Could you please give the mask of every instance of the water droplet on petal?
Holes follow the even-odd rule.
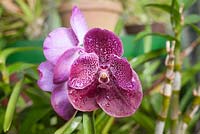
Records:
[[[111,100],[110,96],[106,96],[106,97],[110,102]]]
[[[108,103],[107,102],[106,107],[109,107],[110,105],[110,103]]]

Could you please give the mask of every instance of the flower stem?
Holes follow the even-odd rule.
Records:
[[[95,134],[94,119],[94,117],[93,112],[87,112],[83,113],[83,128],[84,134]]]

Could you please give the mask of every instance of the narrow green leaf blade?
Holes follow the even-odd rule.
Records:
[[[41,105],[39,106],[33,106],[26,109],[26,111],[24,111],[25,113],[21,115],[22,120],[23,119],[21,124],[20,125],[20,129],[19,133],[22,134],[26,134],[30,133],[32,126],[38,122],[40,120],[48,113],[51,111],[51,107],[48,105]]]
[[[170,5],[164,4],[148,4],[144,6],[147,7],[152,7],[157,8],[166,12],[170,14],[173,12],[174,14],[177,18],[180,17],[180,13],[175,9],[173,9]]]
[[[178,0],[179,4],[180,5],[184,5],[184,10],[186,10],[192,6],[197,0]]]
[[[19,62],[12,64],[7,67],[9,74],[15,73],[16,72],[20,72],[26,69],[31,68],[35,66],[36,66],[36,65],[28,63],[24,63]]]
[[[60,128],[53,134],[70,134],[78,127],[82,120],[82,116],[78,116],[74,117],[71,119]]]
[[[0,54],[0,63],[5,62],[6,58],[10,55],[17,52],[29,51],[34,50],[41,50],[41,48],[37,47],[18,47],[14,48],[8,48],[3,50]]]
[[[16,0],[17,3],[25,15],[25,16],[22,17],[26,17],[28,22],[31,22],[33,19],[33,14],[30,8],[25,2],[26,1],[20,0]]]
[[[17,101],[19,97],[23,82],[23,79],[18,82],[17,83],[14,88],[10,98],[8,104],[5,115],[4,122],[4,127],[3,125],[4,132],[8,131],[11,125],[13,118],[16,106]]]
[[[199,35],[200,35],[200,28],[192,24],[190,24],[190,25],[195,32]]]
[[[194,24],[199,22],[200,20],[200,15],[194,14],[192,14],[187,16],[184,18],[185,22],[184,20],[184,25]]]
[[[124,26],[124,22],[122,18],[120,18],[117,23],[115,27],[114,32],[116,35],[119,35],[121,32]]]
[[[152,133],[154,130],[155,123],[153,119],[150,118],[150,117],[139,111],[137,111],[132,117],[134,120],[144,128],[146,129],[148,133]]]
[[[129,62],[133,68],[134,68],[143,63],[156,57],[161,56],[161,55],[166,53],[165,49],[161,49],[161,50],[152,51],[148,53],[142,55],[134,58],[130,61]]]
[[[95,134],[94,122],[93,117],[93,112],[84,112],[83,115],[83,128],[84,134]]]
[[[140,33],[135,37],[134,42],[136,42],[147,36],[157,36],[165,38],[166,40],[173,41],[173,40],[177,41],[177,39],[176,38],[172,36],[167,34],[153,33],[146,32],[142,32]]]

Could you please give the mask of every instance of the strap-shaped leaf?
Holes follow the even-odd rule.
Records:
[[[165,4],[148,4],[144,6],[147,7],[152,7],[157,8],[166,12],[170,14],[176,23],[176,24],[180,24],[181,18],[181,16],[179,12],[176,8],[175,6],[174,8],[175,3],[173,4],[172,5],[172,6]]]
[[[166,40],[173,41],[177,41],[178,43],[178,40],[174,37],[170,35],[166,34],[156,33],[145,32],[141,32],[138,34],[137,35],[134,40],[134,42],[136,42],[147,36],[157,36],[165,38]]]
[[[183,4],[184,6],[184,10],[186,10],[192,6],[197,0],[178,0],[180,6],[181,5]]]
[[[200,28],[193,24],[190,24],[190,25],[197,34],[200,35]]]
[[[7,131],[8,131],[11,125],[13,118],[16,106],[17,101],[19,97],[23,82],[23,79],[18,82],[17,83],[14,88],[10,98],[8,104],[5,115],[3,128],[5,133]]]
[[[165,49],[159,49],[161,50],[152,51],[148,53],[142,55],[134,58],[129,62],[133,68],[135,68],[139,65],[144,63],[145,62],[150,60],[154,58],[157,58],[158,56],[162,56],[161,55],[166,53]]]
[[[186,16],[184,20],[184,25],[194,24],[199,22],[200,20],[200,15],[195,14],[191,14],[191,15]]]
[[[177,18],[180,17],[180,12],[179,14],[178,10],[174,9],[169,5],[165,4],[146,4],[145,7],[152,7],[157,8],[166,12],[170,14],[173,12],[174,14]]]
[[[65,124],[54,133],[55,134],[71,134],[76,128],[77,130],[77,128],[81,122],[82,120],[82,116],[78,115],[79,116],[73,117]]]

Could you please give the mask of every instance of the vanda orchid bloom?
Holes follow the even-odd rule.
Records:
[[[93,111],[100,108],[111,116],[118,117],[124,117],[129,116],[135,112],[141,103],[142,97],[142,89],[141,84],[137,75],[126,59],[121,57],[123,53],[123,48],[122,43],[118,37],[113,33],[107,30],[103,30],[98,28],[95,28],[88,30],[84,17],[78,8],[74,6],[70,20],[71,28],[58,28],[51,32],[45,40],[44,43],[44,54],[47,60],[39,65],[38,69],[40,76],[38,83],[39,87],[45,91],[49,91],[52,93],[51,98],[51,103],[56,113],[64,119],[67,120],[73,115],[76,110],[83,111]]]

